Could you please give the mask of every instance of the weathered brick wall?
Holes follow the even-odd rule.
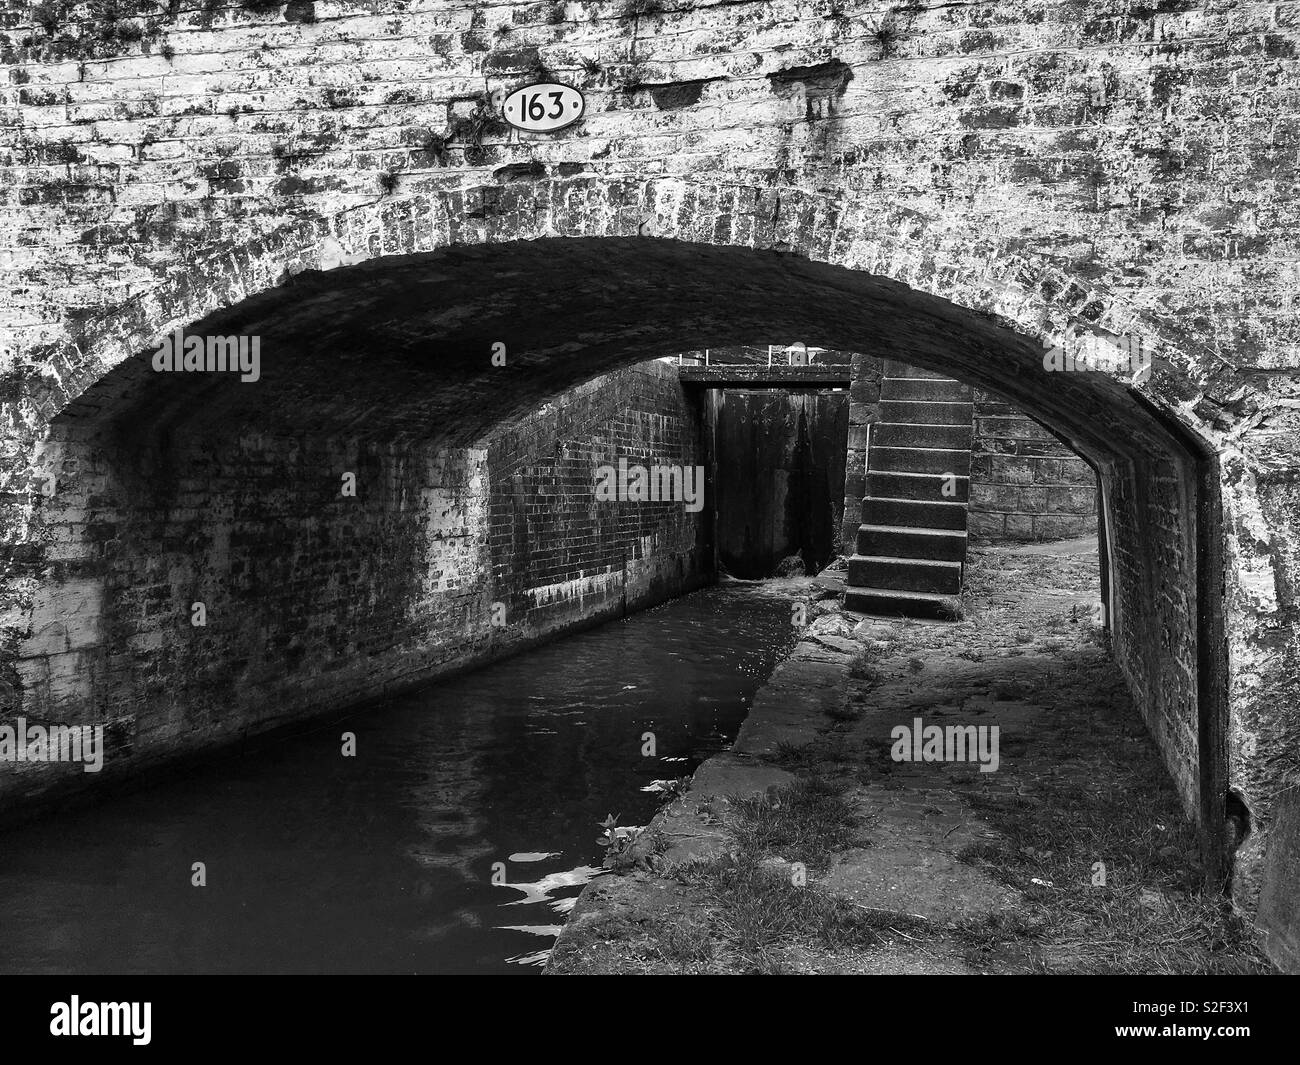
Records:
[[[1299,226],[1292,177],[1300,121],[1294,103],[1300,2],[1041,0],[979,4],[713,0],[663,10],[611,2],[469,4],[446,0],[374,0],[364,6],[299,0],[281,7],[181,3],[127,20],[55,2],[51,18],[12,0],[0,9],[0,55],[9,78],[0,103],[4,303],[0,478],[6,558],[0,608],[5,655],[20,654],[46,574],[38,480],[51,419],[77,402],[118,404],[174,427],[224,418],[228,433],[294,434],[306,419],[325,437],[467,446],[491,423],[598,373],[669,352],[782,338],[913,362],[994,390],[1053,428],[1101,469],[1116,542],[1116,644],[1154,730],[1208,708],[1204,659],[1226,646],[1226,723],[1210,728],[1258,829],[1237,860],[1246,885],[1265,859],[1272,805],[1300,776],[1300,518],[1294,494],[1300,463],[1300,323],[1294,311]],[[97,384],[131,366],[165,330],[225,315],[277,345],[278,378],[234,396],[122,376],[134,394]],[[1070,327],[1141,338],[1158,356],[1150,378],[1042,372],[1041,351]],[[587,117],[556,136],[506,133],[490,101],[545,70],[587,92]],[[1224,555],[1223,581],[1201,579],[1192,500],[1174,498],[1198,460],[1214,466],[1213,547]],[[1159,590],[1224,587],[1222,611],[1192,604],[1198,670],[1170,631],[1187,620]],[[1206,761],[1205,750],[1165,749],[1191,806],[1189,758]],[[518,355],[506,376],[476,360],[497,340]]]
[[[1097,504],[1096,475],[1089,465],[1016,407],[983,390],[976,390],[968,526],[971,542],[1040,541],[1092,536],[1097,533]]]
[[[704,466],[702,412],[677,382],[676,369],[650,361],[627,371],[601,377],[575,389],[518,424],[494,432],[487,443],[490,490],[489,514],[493,596],[505,606],[511,641],[533,639],[663,600],[711,580],[712,557],[706,542],[711,501],[702,494],[696,511],[675,500],[595,502],[593,484],[596,468],[627,459],[629,465]]]
[[[50,463],[59,475],[59,492],[45,504],[44,577],[33,607],[32,634],[16,664],[23,697],[20,712],[30,720],[109,725],[117,743],[107,756],[103,779],[314,713],[333,710],[458,664],[486,646],[488,548],[483,494],[487,471],[482,451],[398,448],[315,438],[237,434],[116,447],[72,429],[61,437]],[[30,770],[20,778],[23,791],[51,787],[51,774]],[[345,472],[356,475],[356,497],[342,495]],[[95,783],[73,766],[72,784]],[[205,612],[204,625],[193,625],[195,603]],[[0,792],[11,792],[10,776],[0,772]]]
[[[1135,460],[1125,469],[1104,472],[1112,576],[1110,624],[1115,635],[1114,650],[1150,730],[1165,755],[1168,768],[1193,814],[1199,789],[1198,770],[1200,750],[1198,706],[1197,585],[1194,561],[1197,551],[1193,522],[1195,471],[1191,464],[1174,454],[1162,455],[1153,448],[1147,457]]]
[[[339,710],[527,646],[543,637],[680,594],[709,579],[702,541],[705,511],[689,512],[679,503],[595,502],[595,467],[625,456],[681,465],[701,462],[701,420],[671,369],[654,363],[596,379],[467,449],[347,443],[338,439],[247,434],[112,445],[83,426],[62,426],[48,459],[61,488],[45,505],[44,585],[33,608],[32,633],[16,666],[27,720],[75,724],[105,723],[110,743],[102,779],[111,779],[306,717]],[[0,762],[0,802],[100,781],[75,766],[19,766]],[[347,473],[355,475],[356,496],[342,494]],[[204,607],[204,625],[193,625],[195,603]]]

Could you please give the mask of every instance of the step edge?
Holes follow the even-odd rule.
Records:
[[[846,594],[855,593],[877,596],[882,598],[916,600],[930,602],[938,602],[960,597],[956,595],[946,595],[942,593],[918,592],[870,587],[846,586]]]
[[[937,529],[929,527],[891,526],[875,525],[867,523],[860,523],[859,531],[899,533],[941,537],[957,537],[966,538],[968,534],[967,530],[947,529]]]
[[[871,501],[914,504],[922,506],[957,507],[967,508],[968,504],[962,501],[948,500],[913,499],[905,497],[894,497],[875,495],[862,496],[862,500],[864,504]],[[862,524],[869,524],[864,522]]]
[[[969,480],[970,474],[927,473],[919,471],[872,470],[868,468],[867,472],[868,476],[872,473],[891,476],[921,477],[945,479],[951,476],[958,480]]]
[[[882,426],[931,429],[936,427],[947,428],[968,429],[973,432],[973,427],[969,426],[964,423],[926,423],[889,421],[882,418],[868,424],[877,427]]]
[[[951,560],[914,558],[905,556],[888,556],[860,555],[855,553],[848,558],[849,565],[855,562],[864,562],[909,565],[919,565],[943,568],[962,567],[964,563],[957,560]]]
[[[903,445],[879,444],[873,442],[871,446],[874,449],[897,451],[928,452],[959,453],[971,454],[973,449],[965,448],[943,448],[915,447]]]

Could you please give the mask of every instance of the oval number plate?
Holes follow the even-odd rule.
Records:
[[[502,113],[507,123],[516,128],[532,132],[551,132],[567,126],[582,116],[585,104],[583,94],[576,88],[556,83],[540,83],[519,88],[506,97],[502,106]]]

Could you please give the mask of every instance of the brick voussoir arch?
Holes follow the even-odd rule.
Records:
[[[663,237],[687,242],[768,250],[875,275],[938,298],[1045,345],[1076,323],[1113,335],[1137,335],[1159,355],[1152,378],[1131,386],[1214,448],[1220,444],[1215,429],[1192,413],[1193,401],[1203,393],[1202,370],[1177,326],[1151,311],[1134,308],[1096,284],[1085,284],[1050,264],[1001,254],[996,244],[969,233],[940,234],[930,220],[906,207],[882,215],[839,197],[789,188],[631,176],[569,179],[479,186],[407,198],[384,197],[337,213],[287,224],[239,248],[214,249],[111,313],[72,325],[67,346],[43,357],[54,372],[46,375],[35,406],[46,420],[119,363],[153,346],[165,333],[279,286],[296,274],[387,257],[425,253],[452,246],[559,237]]]

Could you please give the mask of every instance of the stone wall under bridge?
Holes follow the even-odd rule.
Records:
[[[1211,866],[1227,871],[1224,801],[1231,788],[1249,809],[1252,831],[1235,855],[1234,897],[1254,913],[1263,881],[1284,867],[1300,772],[1300,362],[1294,306],[1297,3],[918,3],[718,2],[674,5],[412,2],[173,5],[135,17],[140,33],[108,32],[78,6],[41,25],[25,3],[0,8],[4,127],[3,506],[5,671],[21,707],[46,699],[46,647],[33,627],[78,578],[59,563],[71,548],[103,561],[122,541],[93,518],[68,531],[56,521],[61,433],[92,422],[119,453],[153,451],[162,470],[196,438],[226,440],[221,459],[240,462],[237,438],[306,435],[337,454],[469,447],[489,429],[596,375],[675,351],[796,336],[807,344],[906,361],[998,392],[1051,430],[1099,471],[1108,552],[1110,618],[1118,661],[1202,837]],[[150,372],[151,348],[174,328],[261,337],[261,380]],[[542,73],[584,87],[586,116],[557,135],[518,135],[501,125],[493,100]],[[1140,339],[1156,357],[1149,376],[1044,372],[1041,354],[1071,331]],[[1288,966],[1300,964],[1292,917],[1264,891],[1270,952]],[[106,713],[112,695],[76,710],[88,720]],[[203,520],[203,485],[187,505]]]

